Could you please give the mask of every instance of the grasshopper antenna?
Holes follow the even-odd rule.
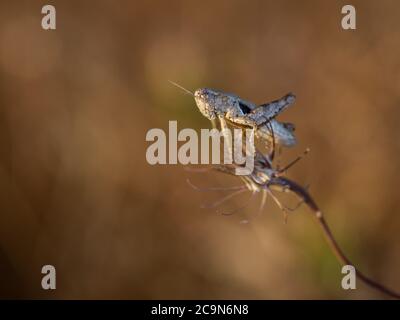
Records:
[[[178,84],[170,80],[168,80],[171,84],[181,89],[182,90],[186,93],[191,95],[194,96],[194,93]]]

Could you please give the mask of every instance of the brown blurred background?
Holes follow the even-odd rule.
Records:
[[[313,151],[289,172],[289,177],[310,188],[345,251],[364,272],[393,288],[400,289],[400,221],[399,182],[400,137],[398,120],[400,115],[400,4],[394,1],[349,1],[357,10],[357,31],[344,31],[341,27],[341,9],[348,1],[113,1],[50,1],[57,9],[57,30],[48,32],[41,29],[41,7],[49,2],[5,0],[0,6],[0,298],[118,298],[122,299],[231,298],[277,299],[286,298],[386,298],[357,282],[358,291],[341,290],[341,268],[329,250],[316,223],[303,207],[291,215],[286,226],[279,208],[270,202],[259,217],[247,225],[239,224],[242,219],[254,216],[259,204],[257,198],[246,208],[229,217],[218,215],[215,209],[200,209],[202,204],[221,198],[222,193],[198,193],[187,185],[186,178],[201,186],[228,186],[238,184],[238,180],[215,173],[203,174],[185,172],[182,165],[151,166],[145,161],[146,133],[151,128],[168,128],[168,120],[178,120],[179,128],[206,128],[210,126],[198,111],[192,99],[167,82],[171,79],[189,88],[210,87],[234,93],[257,103],[267,102],[293,90],[298,98],[294,107],[284,113],[279,119],[296,123],[299,145],[281,154],[280,163],[285,163],[308,147]],[[48,292],[41,289],[41,266],[53,264],[57,271],[57,290]],[[219,210],[232,210],[246,200],[247,194],[223,205]]]

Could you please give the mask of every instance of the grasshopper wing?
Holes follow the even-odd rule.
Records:
[[[276,143],[282,145],[286,147],[290,147],[296,144],[296,138],[294,134],[294,125],[290,123],[283,123],[279,122],[275,119],[273,119],[267,124],[259,126],[257,131],[256,136],[267,141],[272,141],[274,138]]]
[[[292,104],[294,103],[295,99],[295,94],[290,93],[277,100],[258,106],[247,115],[247,118],[255,123],[259,126],[268,122],[274,118],[280,113]]]

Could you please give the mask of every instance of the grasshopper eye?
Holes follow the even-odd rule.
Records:
[[[200,97],[201,95],[201,89],[199,89],[195,91],[194,94],[195,97]]]
[[[196,97],[204,100],[207,99],[208,96],[207,91],[206,89],[199,89],[195,91],[194,96]]]

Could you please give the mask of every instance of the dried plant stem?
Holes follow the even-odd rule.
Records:
[[[353,263],[349,260],[340,247],[334,237],[328,225],[321,212],[317,211],[315,215],[319,224],[323,230],[324,235],[327,241],[338,260],[342,263],[346,265],[351,265],[355,267],[357,277],[369,286],[373,288],[394,298],[400,299],[400,294],[371,279],[356,268]]]
[[[357,277],[369,286],[377,290],[382,293],[386,294],[396,299],[400,299],[400,294],[371,279],[356,268],[340,247],[335,238],[333,234],[322,213],[318,207],[316,203],[308,192],[303,187],[292,181],[284,177],[280,177],[271,183],[279,185],[285,184],[287,188],[298,195],[307,205],[313,213],[317,221],[321,227],[326,240],[330,246],[332,250],[339,262],[345,265],[351,265],[355,268]]]

